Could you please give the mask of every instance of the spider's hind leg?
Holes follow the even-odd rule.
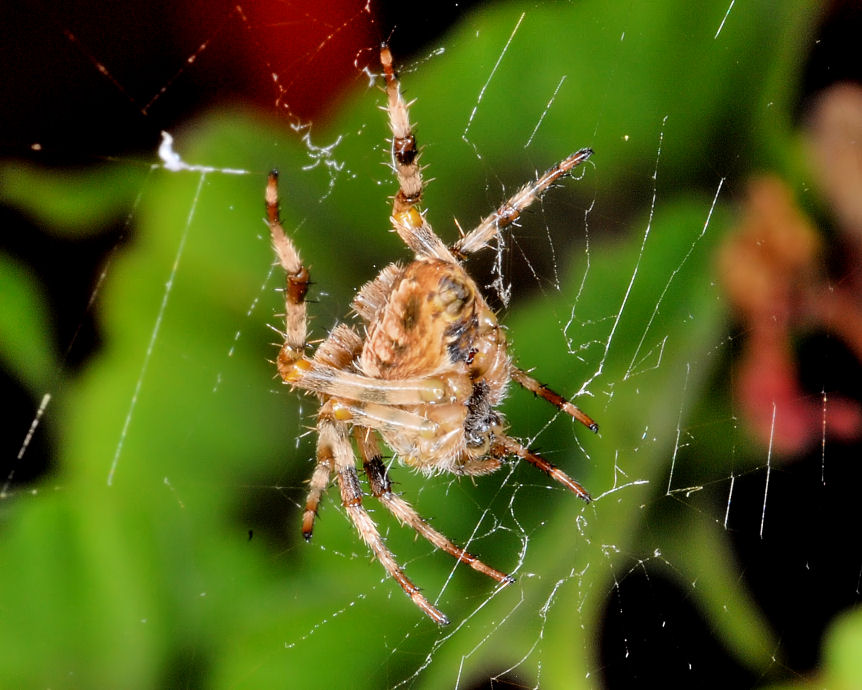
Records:
[[[598,424],[575,405],[522,370],[512,365],[510,372],[512,379],[527,390],[549,402],[581,423],[595,433],[598,433]]]
[[[487,565],[473,555],[458,547],[442,534],[430,526],[407,501],[391,491],[391,483],[385,466],[382,461],[379,444],[372,430],[355,427],[354,433],[372,493],[402,524],[407,524],[437,548],[446,552],[458,560],[468,565],[475,570],[488,576],[502,584],[510,584],[514,578]]]
[[[344,508],[363,540],[390,576],[396,580],[403,590],[419,608],[435,622],[441,625],[449,624],[448,618],[428,601],[397,564],[394,556],[385,544],[375,524],[364,508],[362,502],[362,492],[355,466],[354,456],[346,425],[334,419],[325,404],[318,418],[318,457],[330,458],[335,472]]]
[[[312,537],[315,520],[318,512],[320,500],[323,493],[328,487],[333,469],[333,455],[330,447],[318,444],[316,465],[309,483],[309,488],[302,520],[302,533],[305,540],[310,541]]]
[[[492,447],[492,454],[501,457],[505,455],[514,455],[529,462],[563,485],[579,497],[588,503],[592,500],[590,494],[576,481],[570,477],[563,471],[536,453],[530,450],[515,439],[507,436],[498,437],[496,448]]]

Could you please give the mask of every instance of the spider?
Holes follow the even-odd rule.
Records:
[[[351,308],[363,323],[361,330],[343,323],[335,326],[310,357],[307,353],[305,298],[310,275],[280,221],[276,170],[269,175],[266,191],[267,214],[276,258],[286,273],[284,341],[276,360],[278,373],[286,384],[318,397],[316,459],[302,519],[302,534],[310,541],[321,497],[334,473],[344,508],[367,546],[412,601],[437,624],[448,624],[448,618],[427,600],[401,569],[365,508],[354,455],[355,443],[371,493],[403,524],[407,524],[437,548],[506,586],[514,578],[489,566],[431,527],[406,500],[392,490],[380,443],[381,438],[403,463],[428,475],[445,472],[475,476],[496,471],[507,457],[516,456],[536,466],[588,503],[591,497],[578,482],[506,433],[504,417],[498,409],[512,380],[597,432],[597,424],[565,398],[547,388],[511,361],[503,328],[462,264],[470,255],[489,245],[556,181],[591,156],[590,148],[578,151],[520,189],[474,229],[447,248],[418,209],[423,187],[419,154],[388,46],[383,45],[380,52],[391,132],[392,167],[400,186],[393,200],[391,226],[415,255],[411,263],[391,263],[355,294]]]

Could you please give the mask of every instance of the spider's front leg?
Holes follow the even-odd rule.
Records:
[[[278,172],[273,171],[269,174],[265,197],[268,221],[272,239],[273,248],[286,277],[285,292],[285,340],[279,356],[279,371],[295,366],[301,366],[306,343],[306,335],[307,327],[305,298],[309,283],[309,273],[303,264],[293,243],[284,231],[279,217]]]
[[[399,189],[393,202],[393,215],[408,211],[420,202],[423,186],[421,169],[418,163],[419,153],[409,118],[408,107],[401,94],[399,81],[393,67],[392,55],[385,43],[381,48],[380,59],[384,70],[387,98],[387,109],[392,136],[392,154],[393,164],[399,183]]]
[[[569,156],[531,182],[523,186],[494,212],[483,219],[479,225],[455,243],[452,250],[457,257],[465,258],[487,246],[493,239],[498,237],[501,231],[515,222],[526,209],[536,201],[560,178],[571,173],[573,169],[588,159],[593,153],[592,149],[584,148]]]
[[[387,98],[387,109],[392,137],[392,161],[399,187],[393,201],[392,220],[393,228],[406,244],[420,257],[437,258],[454,263],[455,259],[445,244],[433,231],[430,225],[416,208],[421,200],[423,185],[418,149],[409,117],[409,105],[402,96],[399,81],[393,67],[392,55],[385,43],[381,48],[380,60],[384,70]]]

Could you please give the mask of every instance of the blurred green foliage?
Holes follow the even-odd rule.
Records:
[[[720,523],[709,506],[660,515],[672,461],[704,455],[693,473],[703,485],[729,477],[726,450],[744,440],[719,431],[685,432],[697,405],[714,421],[725,417],[708,386],[721,360],[726,318],[712,273],[712,251],[729,223],[734,178],[764,165],[799,170],[788,122],[800,65],[799,38],[817,17],[808,2],[689,4],[668,0],[648,3],[500,4],[470,17],[441,42],[446,51],[401,69],[431,182],[425,200],[429,219],[444,239],[454,238],[453,216],[466,229],[524,180],[579,147],[592,146],[597,155],[516,228],[503,272],[515,281],[513,305],[504,316],[518,361],[567,395],[592,379],[579,403],[602,424],[597,438],[577,426],[516,390],[506,408],[514,434],[530,438],[600,498],[587,508],[528,467],[475,481],[419,478],[395,468],[398,487],[440,530],[519,579],[491,597],[492,584],[400,529],[378,509],[373,513],[409,574],[454,621],[443,631],[422,617],[366,553],[333,497],[326,499],[312,545],[301,542],[298,522],[313,453],[312,405],[272,379],[280,285],[262,216],[266,170],[281,168],[283,219],[314,275],[313,331],[317,338],[344,316],[353,290],[404,251],[388,227],[388,196],[393,191],[380,93],[370,88],[355,94],[329,129],[310,131],[315,145],[338,145],[316,153],[278,121],[248,112],[218,112],[189,125],[175,145],[187,162],[252,171],[248,175],[150,170],[123,161],[77,175],[6,164],[0,195],[50,229],[81,234],[117,213],[133,217],[134,237],[113,259],[95,302],[105,343],[80,375],[64,377],[39,287],[21,266],[2,259],[2,358],[35,397],[54,394],[43,424],[57,451],[57,472],[38,486],[2,501],[0,675],[17,687],[385,687],[412,676],[419,687],[464,686],[509,668],[527,684],[567,688],[597,685],[599,620],[615,582],[644,559],[697,586],[692,595],[728,649],[756,673],[773,669],[776,641],[742,587]],[[842,622],[826,661],[845,679],[861,677],[847,660],[860,647],[857,615]]]

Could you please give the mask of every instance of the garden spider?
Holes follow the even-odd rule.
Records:
[[[451,247],[445,246],[417,208],[423,185],[415,140],[388,47],[381,48],[392,140],[392,158],[399,185],[393,204],[391,225],[416,256],[408,265],[390,264],[357,292],[351,307],[364,323],[362,331],[341,323],[333,329],[310,358],[307,354],[305,297],[310,275],[279,221],[277,172],[271,173],[266,190],[266,206],[275,254],[286,274],[284,342],[277,358],[277,371],[286,384],[318,396],[321,405],[317,415],[317,460],[310,482],[302,523],[303,536],[309,541],[321,497],[334,472],[344,507],[366,545],[414,603],[439,625],[449,621],[404,574],[363,506],[353,447],[355,442],[371,492],[401,522],[409,525],[433,545],[504,585],[514,580],[454,544],[424,521],[412,506],[392,490],[378,436],[402,462],[429,475],[444,472],[460,475],[480,475],[496,471],[508,455],[527,460],[587,502],[591,496],[565,473],[506,434],[503,416],[497,410],[511,380],[543,398],[596,432],[597,425],[569,401],[544,386],[511,362],[503,330],[461,261],[489,244],[553,183],[591,156],[590,148],[576,152],[522,188]]]

